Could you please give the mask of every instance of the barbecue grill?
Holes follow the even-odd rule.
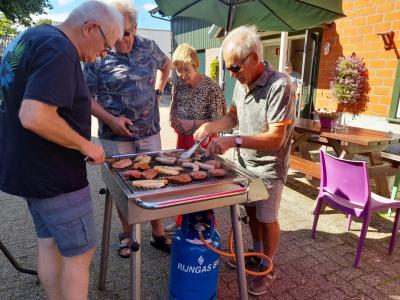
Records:
[[[231,217],[235,240],[235,251],[238,255],[238,279],[240,299],[247,299],[247,287],[244,266],[242,236],[239,218],[239,204],[268,198],[267,190],[264,181],[247,170],[237,166],[230,162],[219,157],[212,158],[221,161],[221,167],[227,171],[225,176],[221,178],[211,177],[201,180],[195,180],[187,184],[168,184],[162,188],[152,189],[138,188],[133,186],[130,179],[125,178],[123,172],[130,168],[116,170],[106,163],[102,167],[102,177],[106,187],[106,195],[101,256],[100,268],[99,289],[103,290],[105,287],[111,220],[112,201],[114,201],[125,217],[131,227],[131,239],[133,247],[130,260],[131,278],[131,299],[140,299],[140,275],[141,261],[140,246],[141,236],[140,223],[173,216],[230,205]],[[128,158],[134,159],[136,156],[145,154],[152,157],[151,166],[163,165],[154,161],[154,157],[161,155],[177,155],[184,150],[161,151],[115,156],[110,160]],[[190,172],[191,168],[183,168],[186,173]],[[162,175],[157,178],[162,179]]]

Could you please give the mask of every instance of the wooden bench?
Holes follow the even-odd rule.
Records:
[[[398,167],[400,164],[400,156],[398,155],[386,152],[381,152],[381,154],[382,160],[391,163],[393,166]]]
[[[294,170],[309,176],[320,179],[321,178],[320,173],[320,164],[303,158],[292,154],[291,156],[290,154],[290,168]]]

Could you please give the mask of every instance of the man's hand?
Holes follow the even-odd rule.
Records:
[[[212,154],[222,155],[228,150],[231,148],[235,147],[235,137],[233,136],[226,136],[228,137],[224,137],[216,138],[212,139],[208,145],[207,151],[207,155]]]
[[[103,163],[105,160],[105,155],[104,151],[102,147],[96,144],[89,141],[88,141],[81,153],[88,157],[87,162],[92,165],[97,165]]]
[[[114,117],[113,121],[109,124],[109,125],[112,130],[114,134],[121,136],[132,137],[134,133],[129,130],[129,127],[133,125],[132,121],[126,117],[124,116],[120,116],[118,117]]]

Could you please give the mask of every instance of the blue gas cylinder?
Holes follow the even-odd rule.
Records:
[[[220,236],[214,228],[214,212],[211,210],[184,215],[181,227],[175,233],[172,240],[172,246],[170,266],[170,300],[206,300],[217,299],[219,263],[219,259],[220,255],[206,248],[200,239],[197,229],[196,224],[201,223],[205,229],[202,233],[205,240],[213,247],[219,249],[221,248]]]

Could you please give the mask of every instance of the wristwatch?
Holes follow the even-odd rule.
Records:
[[[163,94],[163,93],[160,89],[156,89],[155,92],[156,96],[162,96]]]
[[[240,148],[242,145],[242,137],[240,136],[235,136],[235,142],[236,148]]]

